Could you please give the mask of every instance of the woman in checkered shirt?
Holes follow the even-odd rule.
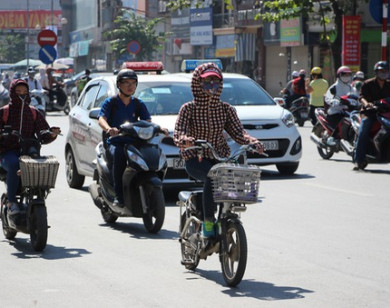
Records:
[[[205,140],[212,144],[220,157],[228,157],[230,154],[230,149],[223,134],[224,129],[238,144],[247,144],[252,143],[256,144],[257,149],[260,154],[264,151],[263,146],[256,138],[252,137],[246,132],[241,123],[234,108],[227,103],[220,100],[220,96],[223,88],[223,80],[222,73],[218,67],[212,63],[206,63],[197,67],[193,74],[191,85],[194,100],[183,105],[180,110],[175,126],[174,137],[175,144],[179,147],[181,155],[185,160],[185,167],[187,172],[191,177],[204,182],[203,193],[203,212],[204,216],[203,233],[204,237],[211,237],[215,236],[215,224],[214,211],[215,205],[213,199],[211,181],[207,175],[212,166],[218,162],[214,159],[212,154],[209,150],[205,151],[203,159],[200,162],[197,157],[196,152],[192,150],[184,151],[185,148],[192,146],[197,139]]]

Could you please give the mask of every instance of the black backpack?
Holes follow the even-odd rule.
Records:
[[[118,100],[117,96],[113,96],[112,98],[111,96],[110,102],[112,105],[111,111],[108,118],[107,119],[108,124],[110,124],[110,122],[116,110],[118,102]],[[140,116],[141,108],[141,104],[138,98],[133,97],[133,99],[136,104],[136,108],[135,115],[136,113],[136,118],[139,118]],[[104,148],[107,149],[108,147],[107,140],[110,136],[106,131],[102,130],[102,139]]]

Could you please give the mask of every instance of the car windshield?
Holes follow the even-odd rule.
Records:
[[[152,83],[154,82],[139,82],[135,96],[144,102],[151,115],[165,115],[178,114],[181,106],[185,103],[193,100],[193,98],[189,83],[185,82],[177,83],[169,82],[163,83],[159,82]]]
[[[185,103],[193,100],[193,97],[190,86],[190,82],[140,82],[136,91],[135,96],[142,100],[147,107],[151,115],[170,115],[178,114],[181,106]],[[276,104],[270,96],[256,83],[252,79],[229,78],[225,78],[223,90],[221,96],[221,100],[235,106],[248,106],[252,105],[256,106],[267,105],[274,105]]]
[[[223,83],[223,90],[221,96],[221,100],[229,103],[234,106],[253,105],[257,106],[262,105],[274,105],[276,104],[273,100],[257,83],[250,79],[230,78],[224,78]]]

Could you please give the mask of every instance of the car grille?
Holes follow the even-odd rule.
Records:
[[[285,155],[290,143],[291,142],[287,139],[276,139],[279,143],[279,150],[269,150],[265,152],[269,155],[269,158],[283,157]],[[260,155],[256,153],[254,153],[248,152],[247,155],[248,158],[265,158]]]
[[[168,168],[166,173],[165,175],[165,179],[187,179],[188,177],[188,175],[185,169],[178,169]]]
[[[248,130],[252,130],[267,129],[272,129],[278,127],[279,125],[275,123],[271,123],[273,124],[258,124],[260,125],[252,124],[243,124],[244,128]]]

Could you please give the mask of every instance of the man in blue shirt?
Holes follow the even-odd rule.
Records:
[[[120,125],[126,122],[135,122],[139,119],[142,120],[151,121],[151,117],[144,103],[131,95],[135,93],[138,83],[138,79],[136,73],[130,69],[122,69],[117,75],[117,85],[119,92],[117,96],[106,99],[102,106],[99,116],[99,126],[110,136],[118,135]],[[123,149],[123,145],[119,144],[110,144],[108,147],[107,152],[112,163],[112,172],[114,183],[114,188],[116,195],[114,202],[115,206],[123,207],[124,200],[123,199],[122,176],[126,166],[126,157]]]

